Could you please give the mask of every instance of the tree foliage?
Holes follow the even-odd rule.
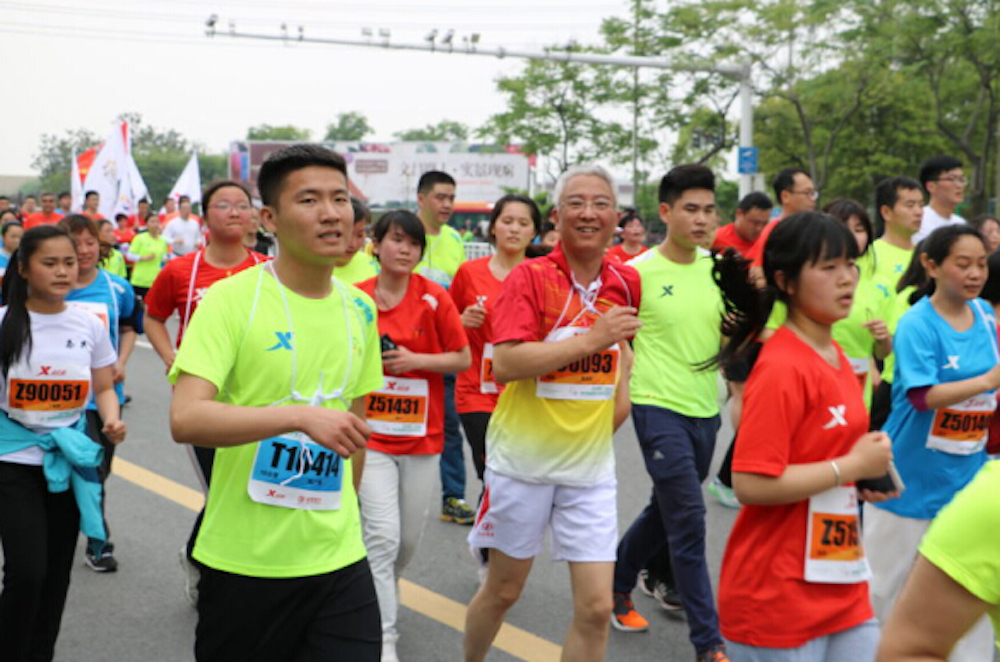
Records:
[[[364,114],[356,111],[342,112],[338,114],[335,122],[327,124],[324,141],[359,141],[374,131]]]
[[[393,134],[398,140],[407,141],[440,142],[457,141],[467,141],[472,131],[469,127],[461,122],[445,119],[435,124],[426,126],[422,128],[416,128],[400,131]]]
[[[310,140],[312,133],[309,129],[302,128],[291,125],[272,126],[268,124],[261,124],[247,128],[246,140],[250,140],[299,141],[305,141]]]

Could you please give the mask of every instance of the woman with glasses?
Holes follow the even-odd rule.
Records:
[[[268,259],[267,257],[244,247],[243,238],[250,226],[251,214],[250,194],[240,183],[227,180],[213,184],[201,195],[208,233],[207,247],[168,262],[156,278],[146,295],[145,333],[169,372],[185,329],[201,298],[212,284]],[[194,454],[192,459],[203,488],[207,491],[215,449],[187,446]],[[190,538],[181,555],[181,562],[188,575],[187,596],[195,604],[197,571],[189,564],[190,554],[201,519],[199,514]],[[166,320],[176,312],[179,317],[179,327],[175,346],[166,327]]]

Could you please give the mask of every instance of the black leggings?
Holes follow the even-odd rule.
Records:
[[[0,462],[0,538],[4,554],[3,588],[0,598],[0,659],[9,662],[46,662],[52,660],[66,599],[79,527],[79,512],[71,491],[54,494],[48,491],[42,467]]]
[[[491,416],[491,412],[460,413],[460,419],[472,452],[472,457],[477,474],[481,482],[484,480],[486,453],[485,442],[487,429]]]

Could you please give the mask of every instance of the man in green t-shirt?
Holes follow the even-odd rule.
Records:
[[[894,176],[881,181],[876,188],[876,208],[885,233],[874,242],[864,256],[857,261],[863,273],[873,275],[876,281],[881,282],[894,296],[897,283],[910,262],[914,248],[913,237],[920,230],[923,210],[923,194],[921,184],[914,179],[904,176]]]
[[[258,183],[263,204],[262,221],[280,243],[278,258],[215,283],[203,297],[169,373],[176,386],[171,407],[171,428],[175,441],[217,448],[204,519],[192,554],[201,567],[195,651],[197,661],[305,659],[377,662],[381,653],[381,629],[376,595],[362,540],[356,490],[369,429],[363,419],[363,396],[383,385],[375,304],[358,289],[331,279],[334,264],[345,252],[353,220],[344,159],[317,145],[296,145],[273,153],[261,167]]]
[[[688,618],[690,639],[698,660],[728,661],[719,628],[705,554],[705,505],[701,486],[707,475],[720,423],[716,371],[697,368],[717,355],[721,341],[720,323],[724,309],[722,295],[712,276],[713,258],[700,249],[716,217],[714,174],[707,167],[693,164],[675,167],[660,181],[660,217],[667,227],[667,237],[659,246],[628,262],[640,275],[643,295],[639,310],[640,328],[634,340],[635,363],[630,383],[633,423],[653,485],[652,499],[626,532],[618,547],[613,590],[615,607],[612,623],[618,630],[644,630],[644,619],[635,613],[629,595],[643,566],[668,548],[673,577]]]
[[[458,232],[447,223],[452,215],[456,194],[456,182],[452,176],[442,171],[427,171],[421,176],[418,185],[418,215],[425,229],[427,245],[421,260],[415,268],[415,272],[438,283],[448,289],[458,269],[465,260],[464,242]],[[462,437],[454,401],[455,374],[445,374],[445,444],[440,460],[440,472],[442,487],[442,509],[440,517],[443,521],[472,525],[475,513],[465,500],[466,477]]]

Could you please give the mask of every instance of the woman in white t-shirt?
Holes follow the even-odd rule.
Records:
[[[0,660],[51,660],[68,589],[78,528],[103,527],[99,511],[76,497],[86,492],[86,481],[77,481],[76,476],[93,473],[102,451],[80,431],[91,389],[95,395],[105,435],[116,444],[124,439],[125,431],[113,385],[112,369],[117,357],[101,320],[91,312],[65,304],[77,278],[76,250],[66,230],[46,224],[25,232],[18,250],[13,255],[3,283],[4,308],[0,308],[0,537],[4,552],[4,579],[0,602]]]

